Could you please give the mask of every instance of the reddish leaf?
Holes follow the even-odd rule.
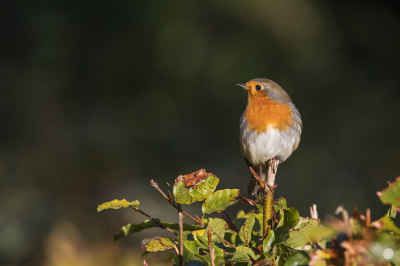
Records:
[[[184,183],[186,187],[191,186],[193,186],[202,181],[206,179],[209,175],[214,175],[211,173],[207,173],[204,168],[190,174],[184,175],[179,176],[175,181],[174,185],[178,185],[179,183],[180,177],[183,179],[180,181],[184,182]]]

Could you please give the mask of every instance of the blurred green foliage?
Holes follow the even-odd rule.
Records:
[[[140,197],[154,192],[148,185],[149,179],[166,180],[194,169],[204,168],[223,178],[220,186],[245,190],[249,174],[239,150],[239,118],[246,104],[246,94],[233,84],[261,77],[273,79],[287,91],[302,114],[304,128],[300,147],[278,170],[276,197],[283,196],[302,213],[313,203],[317,203],[320,215],[332,212],[337,206],[343,204],[350,209],[357,205],[361,211],[371,206],[373,219],[381,217],[386,211],[373,194],[399,173],[400,145],[399,73],[400,69],[400,30],[399,3],[395,1],[255,1],[119,1],[39,1],[28,2],[5,1],[0,4],[0,122],[0,265],[57,265],[56,246],[57,238],[89,248],[74,252],[77,265],[81,254],[109,254],[93,243],[107,243],[113,239],[101,239],[98,234],[106,229],[113,233],[112,221],[116,223],[142,222],[128,215],[115,219],[112,214],[104,213],[102,219],[92,210],[96,203],[129,195]],[[142,237],[138,236],[120,244],[128,250],[138,246]],[[145,209],[164,210],[156,200],[143,204]],[[114,262],[110,254],[109,260],[103,259],[92,263],[109,265]],[[176,219],[175,214],[165,213],[166,218]],[[60,234],[58,230],[64,230],[70,234]]]

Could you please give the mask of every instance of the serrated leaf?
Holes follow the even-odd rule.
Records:
[[[297,225],[299,221],[299,215],[298,211],[293,208],[290,208],[286,209],[281,209],[279,213],[280,213],[280,219],[276,229],[275,230],[275,244],[277,244],[282,243],[286,241],[288,237],[289,231]]]
[[[211,230],[212,241],[215,242],[221,242],[221,239],[224,239],[225,231],[225,227],[226,223],[224,220],[217,218],[210,218],[208,224]],[[205,231],[202,237],[208,242],[208,230],[205,230]]]
[[[385,189],[379,192],[377,192],[377,194],[380,198],[381,201],[385,204],[394,205],[396,208],[400,206],[400,175],[399,177]]]
[[[400,235],[400,229],[396,226],[391,218],[385,215],[385,216],[380,219],[379,220],[372,223],[373,226],[381,230],[384,230],[391,231],[396,234],[399,235]]]
[[[248,247],[242,246],[238,246],[235,251],[234,256],[228,261],[239,262],[245,262],[250,261],[249,256],[249,255],[254,259],[256,259],[260,256],[256,256],[252,249],[251,249]]]
[[[286,242],[286,244],[293,248],[299,248],[303,249],[305,245],[312,242],[313,240],[310,235],[310,233],[318,228],[319,220],[317,219],[313,219],[305,218],[301,217],[299,222],[294,228],[289,231],[289,238]]]
[[[175,199],[178,203],[185,204],[191,204],[195,202],[204,200],[211,195],[214,191],[216,187],[219,182],[219,178],[213,175],[208,175],[207,178],[197,183],[193,186],[186,187],[184,182],[182,181],[177,184],[173,186],[173,192]]]
[[[124,199],[122,200],[118,200],[116,199],[112,201],[104,203],[98,206],[97,211],[99,212],[103,210],[110,209],[115,209],[126,208],[130,207],[137,208],[139,205],[140,204],[138,200],[130,202]]]
[[[225,190],[220,190],[216,191],[210,196],[205,201],[202,206],[202,210],[203,214],[209,214],[216,211],[220,211],[225,210],[228,206],[232,205],[238,201],[237,197],[239,196],[239,190],[237,189],[223,189]]]
[[[173,242],[169,238],[158,236],[151,238],[147,238],[143,239],[141,244],[141,248],[149,252],[155,252],[162,251],[174,248],[174,246]]]
[[[239,236],[242,241],[248,244],[251,240],[252,230],[253,232],[253,227],[255,222],[255,218],[253,214],[252,216],[249,217],[242,226],[239,231]]]
[[[268,253],[271,250],[272,244],[275,240],[275,234],[273,230],[270,230],[268,233],[267,237],[264,239],[263,244],[263,251],[264,253]]]

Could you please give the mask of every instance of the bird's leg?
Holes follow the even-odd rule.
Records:
[[[273,197],[274,191],[276,187],[274,184],[275,180],[275,176],[277,171],[278,163],[279,165],[279,160],[275,158],[272,158],[268,163],[268,167],[267,178],[265,188],[264,204],[263,221],[263,233],[264,235],[270,230],[272,226],[273,210],[272,211],[273,205]]]

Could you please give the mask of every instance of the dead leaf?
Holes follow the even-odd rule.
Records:
[[[209,175],[214,175],[211,173],[207,173],[204,168],[190,174],[184,175],[179,176],[175,181],[174,186],[179,184],[181,177],[181,181],[184,182],[184,183],[186,187],[193,186],[206,179]]]

